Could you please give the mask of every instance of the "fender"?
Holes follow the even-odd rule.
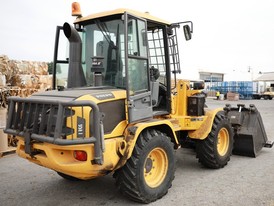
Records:
[[[199,129],[193,131],[189,131],[188,134],[188,136],[192,139],[197,139],[202,140],[206,138],[210,132],[212,127],[213,123],[215,117],[218,112],[223,111],[223,109],[221,108],[216,108],[218,109],[207,111],[205,115],[207,117],[203,123],[201,125]]]
[[[125,131],[125,139],[126,145],[123,150],[119,149],[119,154],[120,152],[121,157],[118,163],[115,168],[115,170],[119,168],[125,164],[127,160],[131,157],[132,153],[138,138],[142,131],[148,128],[155,128],[160,131],[167,134],[171,139],[174,142],[176,150],[180,145],[175,132],[174,133],[174,128],[171,122],[167,120],[153,119],[148,121],[139,123],[133,125],[129,125],[127,129]]]

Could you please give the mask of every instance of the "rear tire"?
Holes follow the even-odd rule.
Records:
[[[232,152],[234,139],[233,141],[233,131],[231,126],[228,120],[225,116],[223,112],[220,112],[216,114],[212,127],[211,131],[206,139],[198,141],[196,146],[197,150],[197,159],[198,157],[200,163],[204,165],[206,167],[215,169],[222,168],[226,165],[230,159]]]
[[[265,99],[263,100],[268,100],[269,98],[270,97],[266,95],[262,97]]]
[[[116,185],[122,194],[126,195],[131,199],[138,202],[145,203],[149,203],[154,201],[160,198],[166,194],[171,186],[174,178],[175,168],[175,153],[172,142],[169,137],[162,133],[156,130],[152,129],[147,129],[142,132],[138,138],[134,149],[131,157],[124,166],[115,172],[114,176],[116,180]]]

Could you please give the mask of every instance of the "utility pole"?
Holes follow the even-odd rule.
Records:
[[[248,72],[251,73],[251,81],[253,81],[253,70],[249,65],[248,68]]]

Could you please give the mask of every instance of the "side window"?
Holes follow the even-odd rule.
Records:
[[[147,60],[129,58],[128,60],[129,74],[129,89],[134,93],[139,92],[148,91],[148,84],[147,65]]]
[[[66,88],[67,88],[68,71],[69,65],[69,42],[67,38],[65,36],[63,32],[63,28],[59,25],[57,28],[57,33],[55,41],[54,61],[55,65],[54,64],[55,69],[54,80],[54,86],[53,84],[54,89],[60,86]],[[82,58],[82,66],[85,72],[85,65],[84,58]],[[84,38],[83,32],[79,32],[80,38]],[[84,57],[85,53],[83,50],[82,57]]]
[[[147,91],[149,90],[148,77],[148,66],[147,51],[146,28],[145,22],[138,19],[130,18],[129,17],[128,28],[128,64],[129,84],[129,88],[132,93],[133,94],[142,92]]]
[[[139,20],[133,19],[131,19],[128,25],[128,54],[131,55],[145,57],[146,59],[147,55],[147,44],[145,22]]]
[[[163,29],[161,28],[156,29],[148,31],[148,35],[149,53],[150,65],[148,66],[152,67],[152,66],[158,69],[160,73],[160,77],[159,80],[162,84],[167,85],[166,80],[166,63],[165,48],[164,44]]]
[[[140,54],[140,56],[145,57],[147,57],[147,42],[146,31],[146,27],[145,22],[138,20],[137,23],[137,25],[139,29],[138,30],[139,44],[140,50],[139,48]]]
[[[58,31],[58,37],[55,41],[55,44],[59,45],[57,46],[55,51],[55,55],[54,55],[56,59],[54,60],[55,62],[55,80],[54,87],[56,87],[61,86],[66,88],[67,86],[68,69],[69,49],[69,43],[67,39],[63,33],[62,27],[58,27],[57,33]]]

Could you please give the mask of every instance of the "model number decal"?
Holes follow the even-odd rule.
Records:
[[[80,117],[77,117],[77,137],[81,137],[84,138],[85,136],[85,119]]]
[[[191,121],[203,121],[203,118],[198,117],[196,118],[191,118]]]
[[[116,97],[111,93],[106,93],[102,94],[98,94],[92,95],[99,100],[104,100],[114,98]]]

